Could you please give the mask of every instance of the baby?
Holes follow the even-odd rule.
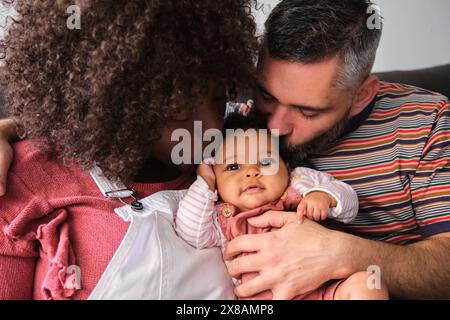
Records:
[[[236,142],[242,134],[252,129],[264,129],[265,123],[252,113],[247,117],[237,114],[230,115],[225,122],[225,129],[240,129],[232,135],[227,135],[213,162],[204,161],[197,169],[198,177],[180,203],[175,220],[175,227],[178,235],[191,245],[199,249],[220,246],[223,251],[227,243],[239,235],[266,232],[271,230],[253,227],[246,220],[271,210],[282,211],[296,211],[299,223],[303,222],[304,217],[318,222],[330,218],[347,224],[356,217],[358,210],[358,200],[355,191],[348,185],[335,179],[331,175],[307,168],[297,167],[289,174],[289,169],[279,155],[272,136],[267,134],[268,138],[261,143],[261,137],[257,135],[255,141],[244,140],[244,144],[239,146]],[[356,299],[372,299],[383,298],[387,295],[381,290],[368,290],[367,285],[367,272],[351,276],[347,280],[332,281],[313,291],[296,297],[295,299],[322,300],[345,299],[349,297]],[[272,299],[272,291],[264,291],[251,299]],[[247,282],[258,274],[243,274],[240,281]]]

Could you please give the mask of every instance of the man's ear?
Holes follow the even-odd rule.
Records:
[[[378,93],[380,86],[380,81],[377,76],[371,75],[364,82],[359,88],[353,100],[350,117],[354,117],[361,112],[368,106]]]

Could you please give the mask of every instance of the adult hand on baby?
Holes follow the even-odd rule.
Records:
[[[210,158],[212,159],[205,159],[197,168],[197,175],[201,176],[207,183],[209,187],[210,190],[214,191],[215,189],[215,181],[216,179],[214,171],[212,167],[213,164],[214,166],[214,159]]]
[[[341,240],[341,233],[327,229],[314,222],[307,220],[302,224],[298,224],[296,215],[292,213],[270,211],[261,216],[249,219],[249,223],[257,227],[271,227],[280,229],[268,233],[244,235],[236,238],[229,243],[224,254],[226,260],[232,260],[227,267],[231,276],[237,278],[243,273],[258,272],[259,275],[250,281],[239,285],[235,288],[236,295],[242,298],[250,297],[266,290],[272,290],[274,299],[291,299],[297,295],[316,289],[329,280],[345,278],[347,276],[343,256],[347,254]],[[253,253],[237,257],[240,253]]]
[[[335,200],[327,193],[319,191],[315,191],[310,193],[305,196],[297,207],[297,211],[298,223],[303,223],[305,217],[311,220],[319,222],[327,219],[330,208],[335,206]]]

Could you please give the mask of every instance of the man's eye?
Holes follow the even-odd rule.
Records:
[[[262,92],[261,91],[261,96],[264,100],[269,101],[273,100],[273,97],[270,95],[266,93]]]
[[[232,165],[228,165],[226,168],[226,171],[235,171],[240,169],[240,166],[237,164],[230,164]]]
[[[267,101],[269,101],[273,99],[273,97],[269,94],[260,88],[257,88],[257,91],[262,98],[263,99]]]
[[[312,119],[317,118],[320,114],[321,113],[315,112],[301,111],[302,116],[307,119]]]
[[[266,158],[261,160],[260,161],[260,165],[263,167],[267,167],[273,165],[275,162],[275,160],[271,158]]]

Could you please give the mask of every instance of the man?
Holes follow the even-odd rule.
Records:
[[[255,106],[268,117],[268,129],[278,129],[281,137],[282,151],[294,166],[308,156],[308,162],[316,169],[325,171],[350,184],[357,191],[360,202],[359,216],[352,224],[342,227],[347,233],[327,229],[313,222],[307,221],[302,225],[297,224],[293,213],[271,212],[250,221],[257,227],[271,226],[280,229],[266,234],[242,236],[230,242],[225,256],[230,259],[243,252],[255,253],[234,259],[229,266],[230,274],[236,277],[243,273],[258,271],[260,276],[235,288],[239,297],[247,297],[271,288],[276,299],[289,299],[298,294],[307,292],[332,279],[345,278],[354,273],[367,270],[382,278],[388,286],[391,296],[398,298],[450,298],[450,106],[446,97],[417,88],[396,84],[380,83],[377,77],[370,75],[382,31],[368,27],[370,3],[364,0],[283,0],[273,11],[265,24],[266,28],[258,68],[258,81],[255,94]]]

